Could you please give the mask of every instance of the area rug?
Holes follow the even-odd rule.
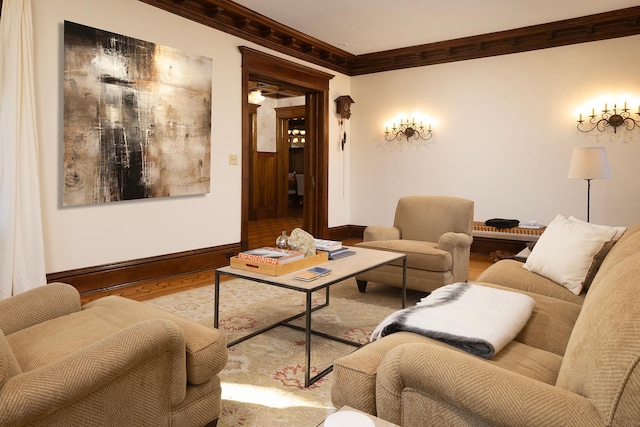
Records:
[[[229,362],[220,375],[222,383],[222,411],[218,427],[245,426],[316,426],[335,410],[331,402],[332,372],[307,388],[304,387],[304,364],[305,332],[281,326],[229,348]],[[373,330],[387,315],[401,308],[401,289],[370,283],[365,294],[359,293],[354,278],[331,286],[329,306],[315,312],[312,316],[313,329],[361,343],[367,342]],[[305,294],[240,279],[222,281],[220,291],[220,328],[229,342],[267,325],[304,311]],[[213,285],[150,300],[146,303],[174,313],[209,327],[213,327],[214,289]],[[355,347],[314,336],[312,340],[311,369],[313,375],[331,365],[335,359],[354,351]],[[407,305],[414,305],[424,294],[407,291]],[[313,306],[325,302],[325,291],[318,291],[313,296]],[[304,325],[303,317],[295,322]]]

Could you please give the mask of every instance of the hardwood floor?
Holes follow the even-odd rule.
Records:
[[[87,294],[81,296],[82,304],[110,295],[117,295],[140,301],[151,299],[174,293],[193,289],[213,284],[215,279],[215,269],[211,269],[198,272],[168,277],[157,280],[147,281],[128,285],[118,288],[113,288],[106,291]],[[249,247],[254,248],[264,246],[271,246],[275,244],[275,239],[285,230],[289,235],[293,229],[302,226],[302,217],[286,217],[249,222]],[[493,262],[488,257],[472,256],[470,262],[470,280],[473,280]],[[353,245],[360,240],[356,239],[343,242],[347,245]]]

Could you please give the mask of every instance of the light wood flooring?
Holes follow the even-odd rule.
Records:
[[[108,295],[117,295],[140,301],[156,298],[174,293],[193,289],[213,284],[215,277],[215,269],[210,269],[197,272],[137,283],[81,296],[82,304],[86,303]],[[285,230],[289,235],[293,229],[302,226],[302,217],[288,217],[254,221],[249,221],[249,247],[254,248],[264,246],[271,246],[275,244],[275,239]],[[472,256],[470,263],[470,280],[473,280],[492,263],[488,257]],[[361,240],[356,239],[342,242],[346,245],[352,245]]]

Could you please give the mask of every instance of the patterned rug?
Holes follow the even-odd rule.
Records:
[[[305,338],[304,332],[281,326],[229,348],[229,362],[220,375],[222,383],[222,411],[218,427],[245,426],[316,426],[335,410],[331,402],[332,372],[307,388],[304,387],[304,360]],[[365,294],[359,293],[354,278],[331,286],[330,305],[312,314],[313,329],[361,343],[366,343],[373,330],[387,315],[401,308],[401,289],[370,283]],[[222,282],[220,290],[220,327],[229,342],[270,324],[304,311],[305,297],[302,293],[239,279]],[[182,316],[209,327],[213,327],[214,289],[213,285],[146,301],[147,303]],[[353,351],[355,347],[318,337],[312,336],[312,375],[330,366],[335,359]],[[407,291],[407,306],[414,305],[424,294]],[[326,291],[317,291],[313,297],[313,305],[324,303]],[[302,326],[305,322],[303,317],[294,322]]]

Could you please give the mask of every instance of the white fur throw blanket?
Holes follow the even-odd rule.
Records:
[[[398,311],[388,316],[374,331],[371,337],[371,342],[396,331],[408,331],[442,341],[475,355],[489,359],[515,338],[531,316],[535,303],[532,298],[524,294],[461,282],[439,288],[412,307]]]

